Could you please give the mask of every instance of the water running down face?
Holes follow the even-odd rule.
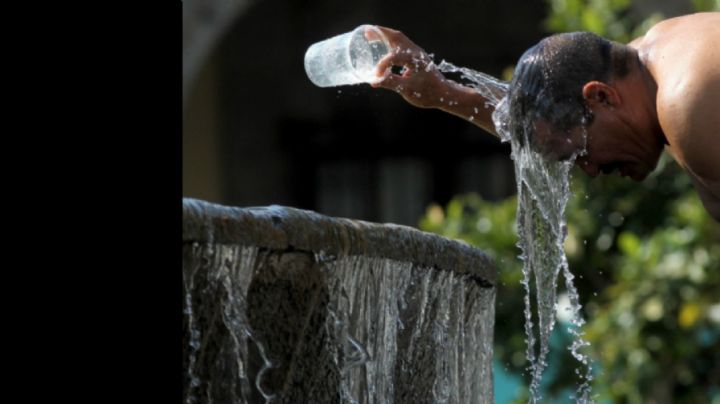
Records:
[[[576,157],[575,163],[593,178],[601,173],[609,174],[616,171],[637,181],[643,180],[655,167],[664,146],[644,123],[637,107],[637,54],[624,45],[614,43],[590,33],[567,33],[548,37],[526,51],[519,60],[508,94],[508,133],[524,133],[520,143],[528,141],[541,154],[557,160],[570,160]]]
[[[590,176],[594,178],[601,174],[610,174],[617,171],[621,176],[630,178],[636,181],[643,181],[656,167],[663,148],[661,144],[651,144],[635,140],[639,136],[633,136],[628,126],[619,124],[615,118],[607,117],[607,111],[596,115],[591,124],[577,127],[563,131],[553,130],[545,121],[537,120],[534,126],[533,144],[542,154],[554,159],[562,161],[570,159],[576,154],[575,164]]]

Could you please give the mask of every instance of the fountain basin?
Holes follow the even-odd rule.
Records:
[[[183,200],[184,361],[186,402],[244,403],[266,402],[301,403],[400,403],[405,402],[492,403],[492,347],[496,272],[494,264],[483,252],[464,243],[403,226],[329,217],[317,213],[281,206],[234,208],[187,198]]]

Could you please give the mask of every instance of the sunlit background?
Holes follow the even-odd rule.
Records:
[[[309,82],[303,70],[303,54],[309,45],[367,23],[400,29],[436,58],[508,79],[521,52],[552,32],[590,30],[618,41],[630,41],[660,19],[700,10],[720,10],[719,0],[594,0],[454,0],[346,1],[316,0],[184,0],[183,9],[183,196],[236,206],[288,205],[333,216],[409,225],[470,242],[492,255],[498,264],[500,282],[496,304],[495,353],[495,402],[527,402],[527,383],[520,265],[514,230],[515,186],[509,148],[473,125],[439,111],[414,109],[393,93],[364,85],[321,89]],[[673,161],[665,157],[656,173],[640,184],[608,176],[591,181],[578,170],[573,176],[574,195],[568,211],[569,233],[566,249],[588,322],[585,329],[596,371],[593,389],[599,402],[657,403],[720,403],[720,230],[703,209],[689,181]],[[545,381],[543,402],[565,402],[576,386],[574,359],[565,351],[570,338],[565,331],[562,289],[556,329]]]

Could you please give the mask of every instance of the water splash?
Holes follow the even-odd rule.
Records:
[[[486,107],[495,107],[503,98],[507,92],[508,88],[508,83],[487,74],[463,67],[456,66],[444,60],[436,66],[442,73],[458,74],[461,82],[465,85],[475,89],[487,99]]]
[[[344,402],[375,403],[418,401],[428,401],[440,403],[492,403],[493,398],[484,387],[492,382],[492,371],[486,364],[491,362],[494,289],[480,288],[475,285],[468,286],[468,279],[448,271],[440,271],[385,259],[362,257],[348,257],[325,265],[324,269],[332,289],[342,291],[332,295],[328,308],[333,312],[338,340],[347,342],[336,347],[336,361],[341,369]],[[431,399],[421,390],[412,386],[432,382]],[[355,361],[347,352],[347,345],[355,351]]]
[[[257,258],[258,248],[234,248],[222,245],[194,243],[189,249],[184,250],[185,261],[190,264],[183,267],[184,299],[184,319],[187,332],[187,350],[186,377],[190,380],[186,384],[185,399],[186,403],[221,401],[234,402],[239,397],[250,397],[252,383],[268,403],[275,397],[262,388],[262,377],[267,370],[276,366],[267,356],[265,346],[254,334],[247,318],[245,309],[247,305],[245,298],[254,263]],[[258,351],[262,362],[257,376],[252,381],[247,366],[252,347]],[[230,361],[218,359],[222,357],[234,359]]]
[[[254,247],[196,244],[184,249],[185,319],[188,338],[186,403],[221,402],[236,403],[259,402],[295,402],[302,397],[308,402],[377,403],[397,402],[492,403],[492,347],[495,289],[479,283],[470,276],[390,259],[359,256],[335,256],[322,253],[274,252]],[[288,337],[293,341],[292,355],[281,355],[279,349],[284,342],[266,339],[281,318],[264,316],[253,321],[253,295],[264,308],[283,304],[273,292],[301,288],[315,281],[306,282],[309,277],[319,281],[310,289],[303,289],[301,295],[306,296],[308,311],[302,330],[304,337]],[[279,265],[288,253],[308,260],[310,270],[298,271],[299,267]],[[306,354],[316,346],[322,349],[320,357]],[[253,351],[260,363],[253,366]],[[292,389],[304,390],[294,397]],[[308,384],[316,390],[307,391]]]
[[[563,247],[567,232],[565,210],[570,194],[569,186],[570,172],[576,156],[585,152],[580,149],[566,161],[557,161],[539,153],[533,146],[531,137],[533,128],[525,126],[520,122],[513,122],[506,96],[509,84],[486,74],[455,66],[444,61],[438,66],[443,73],[459,73],[465,84],[475,89],[487,99],[486,105],[495,108],[493,119],[495,127],[502,141],[511,143],[518,193],[517,227],[519,239],[518,244],[522,251],[523,274],[525,330],[527,337],[526,357],[529,363],[531,403],[541,400],[540,387],[543,372],[546,367],[550,336],[555,324],[555,311],[557,300],[557,281],[561,270],[565,281],[565,287],[570,299],[572,319],[568,330],[575,338],[569,349],[585,370],[575,369],[581,380],[576,393],[576,401],[582,403],[592,402],[590,384],[592,377],[592,364],[590,358],[579,350],[590,344],[582,338],[581,328],[585,321],[580,314],[581,306]],[[535,288],[535,315],[533,315],[533,284]]]
[[[561,269],[565,280],[565,286],[570,299],[572,315],[570,332],[575,338],[570,347],[571,353],[586,369],[577,392],[576,400],[582,403],[593,402],[590,397],[591,363],[589,357],[578,350],[590,344],[582,339],[580,329],[584,322],[580,312],[579,296],[573,282],[574,277],[570,271],[564,249],[564,243],[567,236],[567,224],[564,211],[570,196],[569,182],[571,170],[577,155],[584,151],[578,151],[567,160],[559,161],[540,153],[534,145],[532,137],[534,129],[526,118],[523,122],[513,122],[514,117],[510,115],[508,102],[506,97],[496,107],[492,117],[502,140],[511,143],[518,193],[517,227],[523,263],[523,286],[525,290],[525,310],[527,342],[526,355],[530,364],[529,369],[532,379],[530,386],[531,401],[536,402],[541,399],[540,384],[547,361],[550,335],[555,325],[555,311],[557,303],[557,279]],[[536,333],[532,314],[531,285],[534,280],[537,327]]]

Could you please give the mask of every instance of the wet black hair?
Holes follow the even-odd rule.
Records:
[[[627,46],[611,41],[589,32],[574,32],[553,35],[542,40],[523,54],[519,60],[508,93],[509,112],[514,131],[530,129],[537,119],[544,119],[555,132],[566,132],[580,125],[589,125],[592,120],[592,114],[583,98],[582,89],[587,82],[595,80],[607,83],[615,77],[620,78],[627,75],[633,61],[637,59],[637,54]]]

